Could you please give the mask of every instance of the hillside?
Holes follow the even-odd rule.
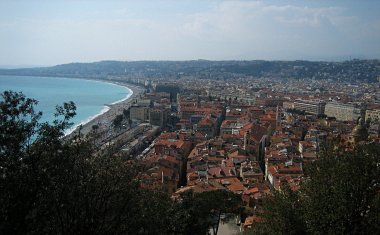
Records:
[[[305,78],[324,79],[336,79],[348,81],[377,81],[380,75],[380,60],[355,60],[340,62],[290,61],[264,61],[260,60],[248,61],[220,61],[194,60],[192,61],[135,61],[131,62],[119,61],[105,61],[90,63],[72,63],[53,66],[49,67],[18,69],[0,69],[0,75],[52,76],[73,77],[100,78],[101,79],[110,76],[115,76],[139,78],[143,78],[147,79],[152,78],[158,79],[163,78],[177,78],[186,77],[202,79],[208,78],[215,79],[227,79],[244,76],[256,78],[264,77],[283,78],[294,78],[301,79]]]

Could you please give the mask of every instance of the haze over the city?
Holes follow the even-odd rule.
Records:
[[[103,60],[189,60],[198,59],[221,60],[252,60],[256,59],[273,60],[347,60],[353,58],[369,59],[380,58],[380,3],[376,1],[209,1],[202,0],[182,1],[114,1],[86,0],[74,1],[40,0],[32,1],[21,0],[17,1],[0,1],[0,65],[4,67],[41,66],[75,62],[87,62]]]

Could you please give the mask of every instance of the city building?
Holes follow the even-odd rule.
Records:
[[[317,115],[324,114],[325,110],[325,107],[326,103],[320,100],[305,100],[297,99],[297,100],[293,102],[293,108],[301,111],[305,111],[307,113],[313,114]]]
[[[130,118],[133,120],[145,121],[149,120],[149,107],[134,105],[130,107]]]
[[[153,109],[153,108],[149,110],[149,123],[152,125],[160,126],[162,128],[166,126],[167,121],[168,117],[170,114],[170,110],[168,109],[163,109],[157,108]]]
[[[325,109],[325,114],[329,117],[335,117],[337,120],[342,121],[352,121],[356,120],[361,117],[365,115],[364,114],[363,110],[359,108],[352,104],[346,104],[335,102],[330,102],[326,104]]]
[[[380,109],[376,109],[372,110],[366,110],[365,117],[366,122],[367,120],[371,119],[371,121],[375,122],[379,122],[380,120]]]

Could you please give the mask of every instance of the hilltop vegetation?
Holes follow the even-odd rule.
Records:
[[[75,77],[96,78],[106,78],[109,76],[118,76],[124,78],[165,79],[170,78],[174,79],[187,78],[229,79],[244,76],[256,78],[264,77],[283,78],[293,78],[336,79],[352,81],[358,80],[369,81],[376,81],[380,75],[380,60],[353,60],[341,62],[323,62],[301,61],[264,61],[260,60],[248,61],[220,61],[194,60],[192,61],[136,61],[132,62],[114,61],[105,61],[90,63],[74,63],[59,65],[51,67],[20,69],[1,69],[0,74],[5,75],[50,76]]]
[[[359,146],[353,151],[346,152],[340,149],[336,150],[327,149],[321,152],[319,159],[304,169],[309,178],[298,191],[293,191],[289,188],[276,193],[264,202],[264,211],[260,214],[264,219],[263,223],[257,224],[255,228],[246,234],[378,234],[380,230],[380,148],[378,144],[373,143]]]

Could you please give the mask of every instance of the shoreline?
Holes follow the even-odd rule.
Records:
[[[96,124],[99,128],[99,130],[105,130],[109,128],[112,122],[117,115],[122,114],[124,109],[126,109],[131,106],[132,102],[137,98],[144,92],[144,88],[125,82],[122,82],[109,80],[87,79],[90,80],[103,82],[125,87],[130,90],[131,94],[122,100],[116,101],[110,104],[104,104],[104,112],[101,111],[100,113],[93,116],[93,118],[89,117],[90,120],[84,123],[80,123],[71,128],[72,130],[69,129],[67,134],[65,134],[65,139],[66,137],[70,138],[73,134],[78,133],[80,125],[81,126],[80,133],[86,135],[92,131],[92,127]]]
[[[129,90],[130,94],[124,98],[113,102],[109,104],[105,104],[100,112],[81,121],[70,128],[64,131],[63,139],[70,139],[73,135],[79,131],[79,126],[83,127],[80,130],[81,134],[85,135],[91,132],[94,125],[98,125],[100,131],[108,130],[113,121],[116,116],[123,113],[123,109],[130,107],[133,101],[141,95],[146,89],[137,85],[122,81],[119,80],[92,78],[70,77],[50,76],[35,76],[40,77],[68,79],[72,79],[94,81],[98,82],[111,84],[117,86],[122,86]],[[32,77],[35,75],[3,75],[6,76],[15,76],[26,77],[30,76]]]

